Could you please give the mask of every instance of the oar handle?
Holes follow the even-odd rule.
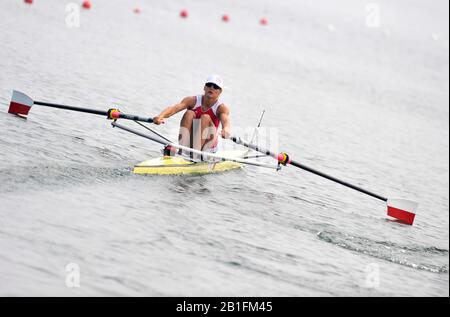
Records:
[[[110,119],[124,119],[136,121],[140,121],[149,123],[153,123],[153,118],[127,114],[123,113],[116,109],[111,109],[107,111],[98,110],[87,108],[64,105],[51,103],[36,101],[34,101],[34,104],[44,106],[61,109],[81,112],[93,114],[100,115],[104,116]]]
[[[239,144],[256,151],[272,157],[276,159],[281,163],[285,165],[289,164],[317,175],[340,184],[368,195],[383,201],[387,202],[388,199],[382,196],[342,180],[319,171],[295,161],[291,160],[286,153],[282,153],[278,154],[264,148],[258,147],[257,145],[249,143],[244,141],[240,138],[235,136],[230,137],[230,139],[237,144]]]
[[[144,122],[153,123],[153,118],[147,117],[143,117],[135,115],[131,115],[122,113],[120,113],[119,118],[124,119],[126,119],[136,121],[140,121]]]

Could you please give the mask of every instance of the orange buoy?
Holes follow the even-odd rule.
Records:
[[[87,0],[82,3],[82,7],[85,9],[91,9],[92,5],[90,1]]]
[[[185,9],[183,9],[180,13],[180,17],[185,18],[187,18],[189,14],[187,10]]]
[[[222,21],[225,22],[229,22],[230,18],[229,15],[225,14],[222,16]]]

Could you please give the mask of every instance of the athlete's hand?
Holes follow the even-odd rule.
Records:
[[[153,118],[153,123],[157,125],[164,124],[165,122],[164,118],[159,116],[157,116]]]
[[[221,133],[221,137],[225,139],[229,139],[231,135],[230,134],[228,130],[229,129],[222,129]]]

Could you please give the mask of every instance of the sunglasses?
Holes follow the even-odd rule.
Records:
[[[216,90],[221,89],[219,86],[213,83],[206,83],[205,86],[209,88],[212,88]]]

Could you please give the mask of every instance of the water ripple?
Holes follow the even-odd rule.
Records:
[[[343,233],[327,231],[317,232],[317,237],[321,240],[335,245],[345,249],[361,253],[373,257],[409,267],[434,273],[448,273],[448,265],[435,263],[432,256],[448,256],[448,250],[435,247],[420,246],[414,245],[402,245],[387,241],[376,241],[368,238],[355,236]],[[425,263],[420,263],[422,261]]]

